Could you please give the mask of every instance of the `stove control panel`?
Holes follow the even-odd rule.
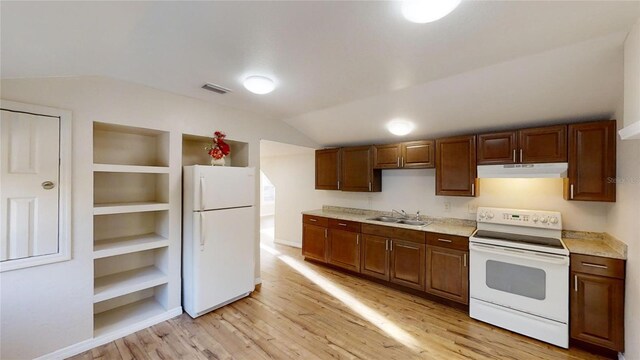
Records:
[[[481,223],[498,224],[532,227],[543,228],[558,230],[562,230],[562,222],[561,213],[549,211],[528,210],[482,207],[478,207],[477,214],[477,222]]]

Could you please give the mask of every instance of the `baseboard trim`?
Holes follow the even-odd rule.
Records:
[[[260,285],[262,282],[261,277],[256,277],[254,280],[254,285]]]
[[[89,339],[55,351],[37,358],[35,360],[50,360],[64,359],[105,344],[138,331],[159,323],[170,319],[183,313],[182,307],[177,307],[164,313],[129,326],[101,336]]]
[[[274,239],[274,242],[278,244],[283,245],[289,246],[297,248],[301,248],[301,243],[291,241],[280,239]]]
[[[619,352],[618,355],[618,360],[625,360],[625,357],[623,353]]]

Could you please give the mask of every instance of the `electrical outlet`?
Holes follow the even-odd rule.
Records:
[[[478,206],[476,204],[470,203],[468,205],[468,212],[471,214],[476,214]]]
[[[444,211],[446,212],[450,212],[451,210],[451,202],[447,200],[447,201],[444,202]]]

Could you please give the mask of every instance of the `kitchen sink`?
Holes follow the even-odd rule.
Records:
[[[370,218],[367,220],[380,221],[380,222],[393,223],[402,224],[416,226],[421,226],[428,225],[426,222],[417,220],[405,219],[400,219],[395,217],[387,216],[377,216],[379,217]]]
[[[408,225],[421,226],[427,225],[427,223],[423,221],[417,220],[402,219],[402,220],[397,221],[397,223],[404,224]]]
[[[378,217],[367,219],[377,221],[394,223],[398,222],[399,219],[394,217],[386,216],[378,216]]]

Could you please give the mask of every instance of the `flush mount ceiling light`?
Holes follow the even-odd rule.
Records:
[[[410,21],[416,23],[429,23],[440,19],[452,12],[460,3],[461,0],[405,0],[402,4],[402,12],[405,18]]]
[[[244,80],[243,84],[246,89],[253,93],[258,94],[266,94],[271,92],[275,89],[275,85],[274,81],[266,77],[262,76],[250,76]]]
[[[395,135],[399,136],[403,136],[409,134],[414,128],[414,124],[408,121],[404,120],[391,120],[387,125],[387,127],[388,131]]]

